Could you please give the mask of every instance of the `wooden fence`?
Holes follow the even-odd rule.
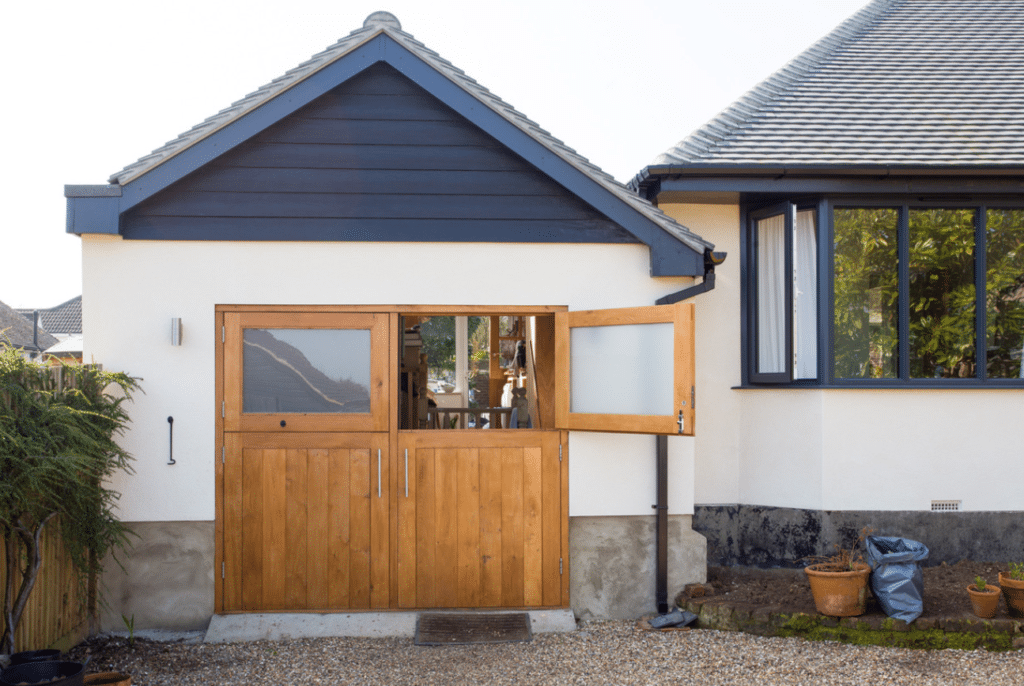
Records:
[[[65,552],[59,534],[59,521],[55,518],[46,524],[40,542],[42,564],[15,635],[15,651],[55,648],[66,650],[80,642],[90,634],[90,618],[95,616],[95,580],[91,581],[86,589],[81,586],[70,559]],[[38,370],[38,378],[25,384],[57,391],[75,387],[77,380],[74,374],[67,374],[62,367],[45,367]],[[6,573],[7,566],[5,546],[0,545],[0,614],[2,614],[2,593],[7,584]],[[19,562],[15,585],[15,594],[21,579],[23,562]],[[9,398],[2,394],[0,401],[9,404]]]
[[[15,651],[34,650],[54,647],[65,651],[88,636],[92,589],[81,587],[70,560],[64,552],[59,533],[59,522],[52,520],[45,527],[41,540],[42,565],[19,625],[15,633]],[[0,589],[6,587],[6,563],[4,546],[0,545]],[[21,580],[20,572],[15,579],[16,589]]]

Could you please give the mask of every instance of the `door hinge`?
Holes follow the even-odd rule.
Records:
[[[222,325],[222,342],[223,344],[226,340],[226,327]]]
[[[695,386],[691,386],[691,410],[695,410]]]
[[[563,560],[560,556],[559,561],[559,574],[562,575],[563,573]]]
[[[226,414],[225,413],[225,401],[222,401],[222,418],[225,418]]]
[[[562,462],[563,458],[563,447],[560,443],[559,446],[559,462]]]
[[[222,560],[222,579],[226,578],[225,564]]]
[[[222,445],[222,464],[226,464],[226,446]]]

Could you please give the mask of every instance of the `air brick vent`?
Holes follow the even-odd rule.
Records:
[[[931,503],[931,511],[935,512],[956,511],[960,511],[961,501],[959,500],[933,500]]]

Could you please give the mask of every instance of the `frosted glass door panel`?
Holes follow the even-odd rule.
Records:
[[[570,410],[574,413],[630,415],[669,415],[673,413],[674,396],[673,387],[674,329],[672,322],[573,328],[570,333],[570,373],[571,387]]]
[[[370,413],[371,331],[363,329],[245,329],[243,339],[243,413]]]

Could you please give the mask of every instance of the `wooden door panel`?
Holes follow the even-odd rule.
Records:
[[[350,434],[345,441],[335,434],[331,443],[349,443],[353,447],[275,447],[265,435],[231,434],[225,457],[225,576],[224,609],[251,611],[378,608],[390,605],[388,535],[389,503],[387,461],[376,458],[385,438],[375,434]],[[302,443],[297,434],[291,434],[291,439],[282,443]]]
[[[460,432],[460,441],[438,432],[410,432],[399,435],[401,460],[408,450],[409,494],[405,497],[404,484],[400,484],[398,496],[398,606],[403,608],[424,607],[520,607],[561,606],[569,602],[562,581],[567,508],[563,504],[565,475],[559,460],[560,432],[520,431],[477,435]]]

